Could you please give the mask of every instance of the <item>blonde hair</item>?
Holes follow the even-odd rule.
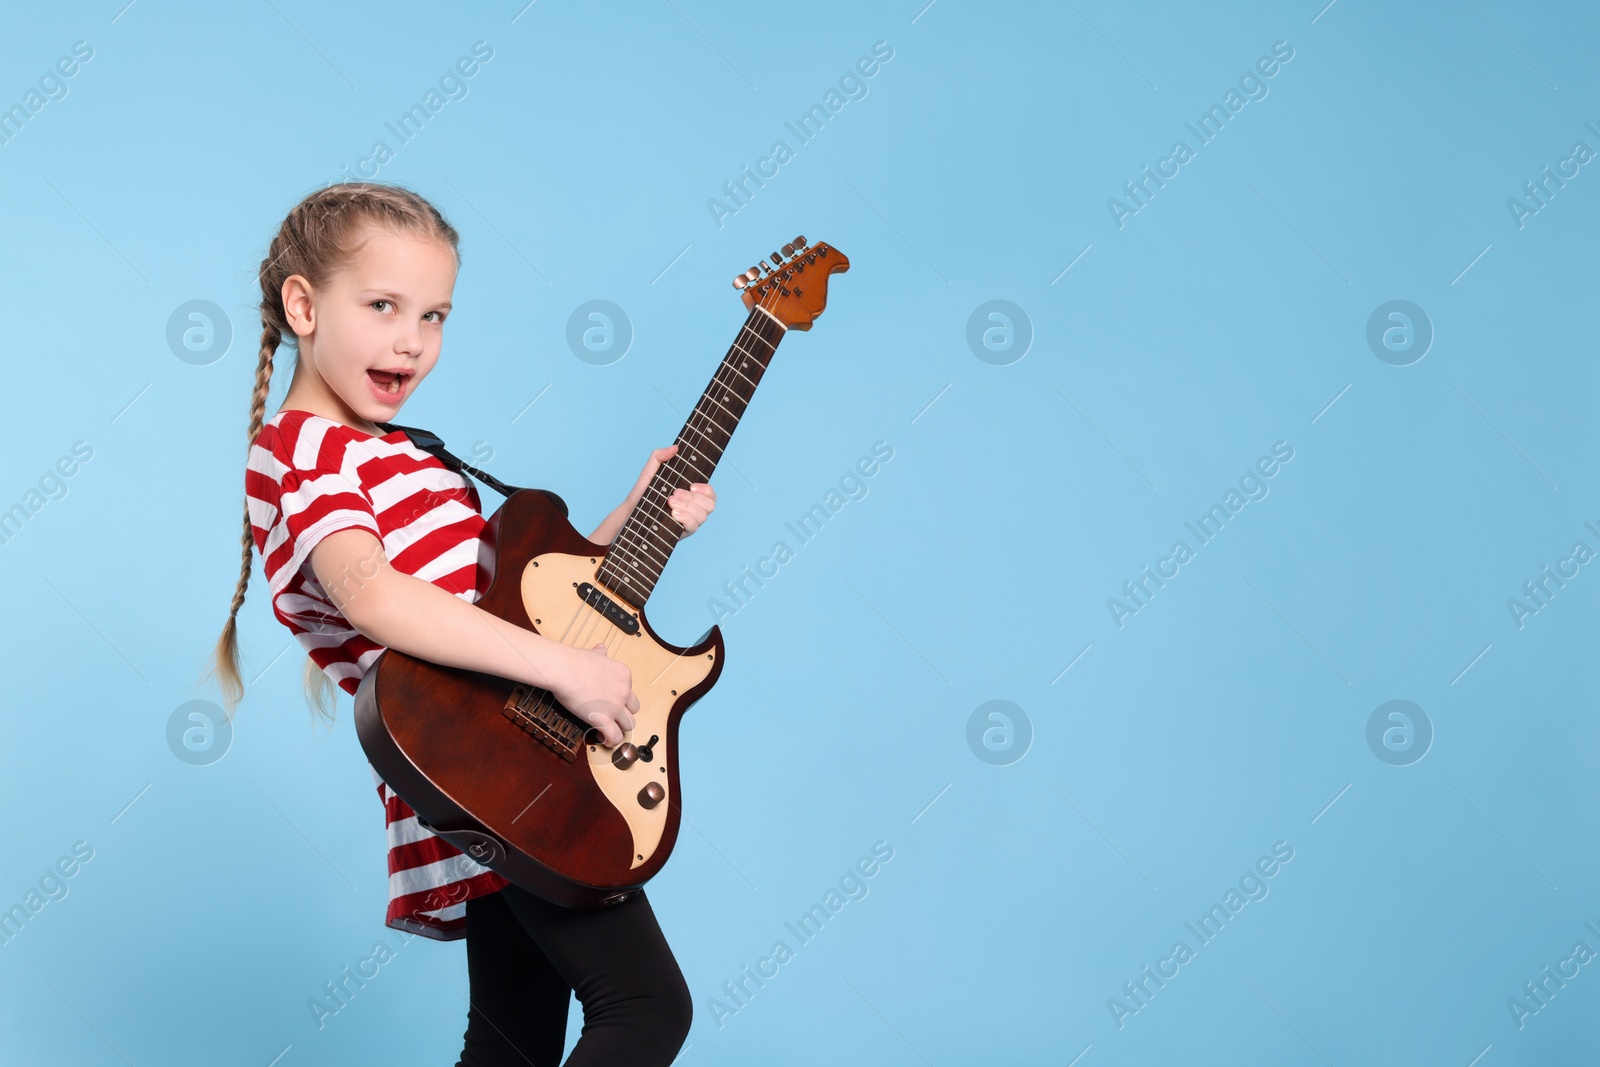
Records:
[[[431,203],[405,187],[379,183],[350,182],[331,185],[308,195],[287,214],[259,267],[262,332],[247,430],[247,456],[262,429],[274,358],[280,343],[293,347],[298,343],[287,322],[282,295],[285,280],[297,274],[319,287],[358,252],[370,227],[377,226],[446,242],[459,258],[457,232]],[[215,647],[206,677],[217,676],[229,719],[244,695],[238,648],[236,617],[243,603],[252,568],[254,540],[247,496],[245,501],[241,569],[227,619]],[[334,685],[308,655],[304,665],[303,687],[309,706],[328,723],[333,721]]]

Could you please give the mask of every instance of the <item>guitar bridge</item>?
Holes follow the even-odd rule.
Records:
[[[586,729],[556,705],[548,692],[519,684],[514,688],[503,709],[503,714],[518,726],[568,761],[573,761],[583,746]]]

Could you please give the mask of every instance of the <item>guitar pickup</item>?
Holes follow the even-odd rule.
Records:
[[[589,582],[583,582],[577,588],[577,594],[585,603],[597,609],[609,621],[625,633],[636,636],[639,632],[639,624],[638,619],[600,589]]]

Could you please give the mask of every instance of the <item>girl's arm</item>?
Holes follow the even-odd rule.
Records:
[[[587,538],[595,544],[609,545],[633,510],[659,466],[677,452],[675,445],[654,450],[634,487],[625,500],[606,517]],[[715,506],[716,499],[715,492],[708,483],[691,483],[689,490],[677,489],[669,496],[669,509],[675,521],[684,527],[686,536],[693,533],[703,523]]]
[[[369,530],[349,528],[327,535],[313,547],[309,557],[317,579],[347,622],[373,642],[434,663],[486,673],[551,691],[567,708],[601,730],[607,744],[618,744],[639,706],[627,665],[596,650],[572,648],[502,619],[428,582],[392,568],[378,539]]]

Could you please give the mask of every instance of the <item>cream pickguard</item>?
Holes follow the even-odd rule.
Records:
[[[617,746],[587,745],[589,766],[600,789],[628,823],[634,842],[633,868],[645,863],[658,848],[666,824],[668,804],[673,802],[667,768],[676,755],[667,745],[667,717],[678,695],[695,687],[713,670],[715,651],[693,658],[680,656],[657,644],[642,627],[630,635],[620,630],[576,595],[574,589],[586,582],[604,588],[596,577],[601,558],[548,552],[531,560],[522,573],[521,594],[525,610],[542,635],[572,647],[591,647],[603,641],[609,656],[626,664],[632,672],[632,686],[640,702],[633,729],[624,733],[623,743]],[[638,759],[625,768],[617,766],[613,756],[626,744],[643,746],[654,736],[650,760]],[[661,799],[647,808],[639,796],[649,782],[657,782],[663,791]]]

